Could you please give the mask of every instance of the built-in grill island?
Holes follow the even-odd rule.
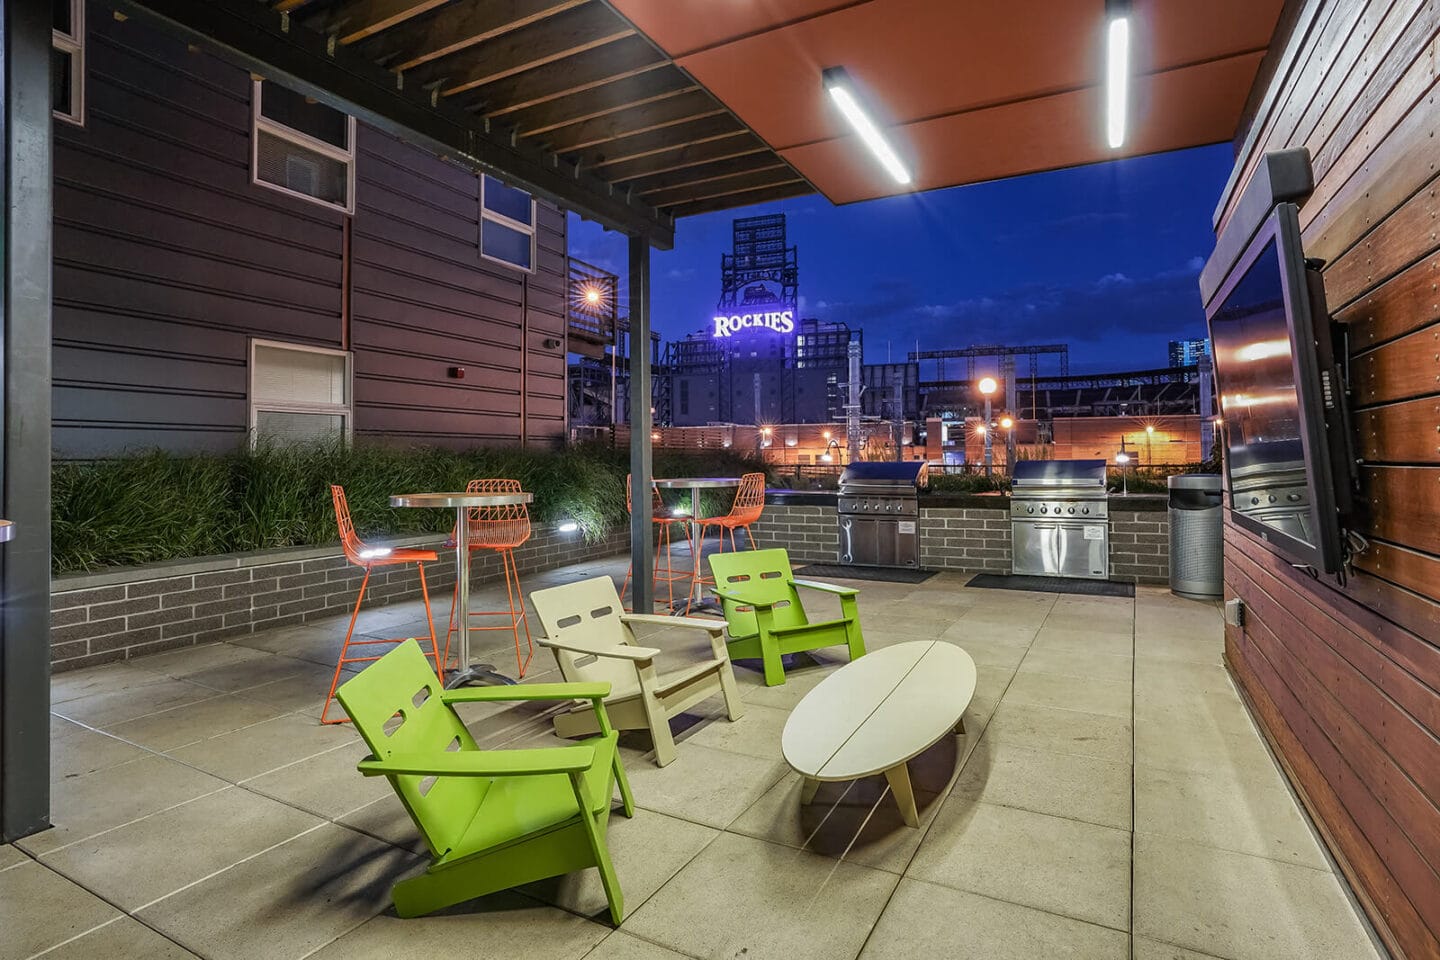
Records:
[[[1017,461],[1013,466],[1011,510],[1012,573],[1022,575],[1101,579],[1109,578],[1109,518],[1105,460],[1086,460]]]
[[[874,461],[851,463],[841,474],[838,499],[839,557],[841,564],[870,566],[919,568],[918,492],[928,481],[925,461]]]

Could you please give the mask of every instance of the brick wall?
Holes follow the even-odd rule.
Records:
[[[1008,502],[1001,508],[921,507],[920,566],[926,569],[951,569],[982,572],[1009,572],[1011,565],[1011,540]],[[1168,517],[1164,511],[1116,511],[1111,505],[1111,579],[1147,583],[1167,583],[1169,574]],[[838,563],[837,509],[833,506],[768,504],[754,531],[759,547],[785,546],[795,562]]]
[[[758,523],[752,528],[757,546],[761,548],[784,547],[792,561],[834,563],[838,562],[838,526],[836,506],[786,505],[767,504]]]
[[[53,670],[63,671],[350,612],[364,572],[348,564],[336,546],[228,556],[57,578],[52,583],[51,657]],[[586,544],[580,536],[537,527],[529,542],[514,553],[520,573],[544,570],[626,551],[629,531],[620,527],[598,543]],[[367,607],[420,597],[418,568],[408,565],[379,569],[372,575],[366,602]],[[454,583],[454,558],[441,548],[439,561],[426,564],[426,578],[432,600],[444,607]],[[472,557],[472,583],[501,578],[499,555],[482,552]],[[436,537],[394,541],[398,545],[435,544]]]
[[[1134,579],[1140,582],[1169,583],[1169,535],[1168,512],[1136,512],[1111,510],[1111,570],[1113,579]]]

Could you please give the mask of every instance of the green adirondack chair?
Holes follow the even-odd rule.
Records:
[[[780,685],[786,681],[781,656],[846,643],[852,660],[865,654],[857,607],[858,589],[794,578],[784,549],[768,549],[713,554],[709,560],[715,583],[713,591],[720,599],[729,632],[728,651],[731,659],[762,659],[766,686]],[[842,613],[839,619],[816,622],[808,620],[797,587],[838,595]]]
[[[614,785],[618,783],[626,816],[634,816],[633,800],[602,700],[610,693],[609,683],[553,683],[443,689],[416,641],[409,639],[339,688],[336,695],[373,754],[357,766],[365,776],[387,776],[429,847],[434,859],[424,874],[398,882],[393,889],[394,904],[400,917],[420,916],[489,893],[594,866],[598,868],[615,924],[623,918],[623,897],[607,848],[606,831]],[[518,750],[480,750],[455,711],[455,703],[534,700],[572,701],[590,699],[601,734],[573,746]]]

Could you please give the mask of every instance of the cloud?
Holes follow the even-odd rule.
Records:
[[[677,281],[687,281],[695,278],[697,274],[697,270],[691,266],[687,268],[672,268],[666,271],[665,275],[668,280]]]

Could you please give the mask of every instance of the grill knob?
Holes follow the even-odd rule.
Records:
[[[1251,500],[1252,505],[1257,505],[1260,503],[1260,499],[1257,497],[1252,497]]]
[[[1045,515],[1048,511],[1048,508],[1043,504],[1040,508],[1040,513]]]
[[[1032,505],[1027,507],[1027,513],[1033,514],[1035,511],[1035,507]]]
[[[1082,508],[1082,513],[1085,514],[1089,514],[1090,510],[1088,506]]]
[[[1068,508],[1068,513],[1070,514],[1074,514],[1075,510],[1074,506],[1072,506]]]

